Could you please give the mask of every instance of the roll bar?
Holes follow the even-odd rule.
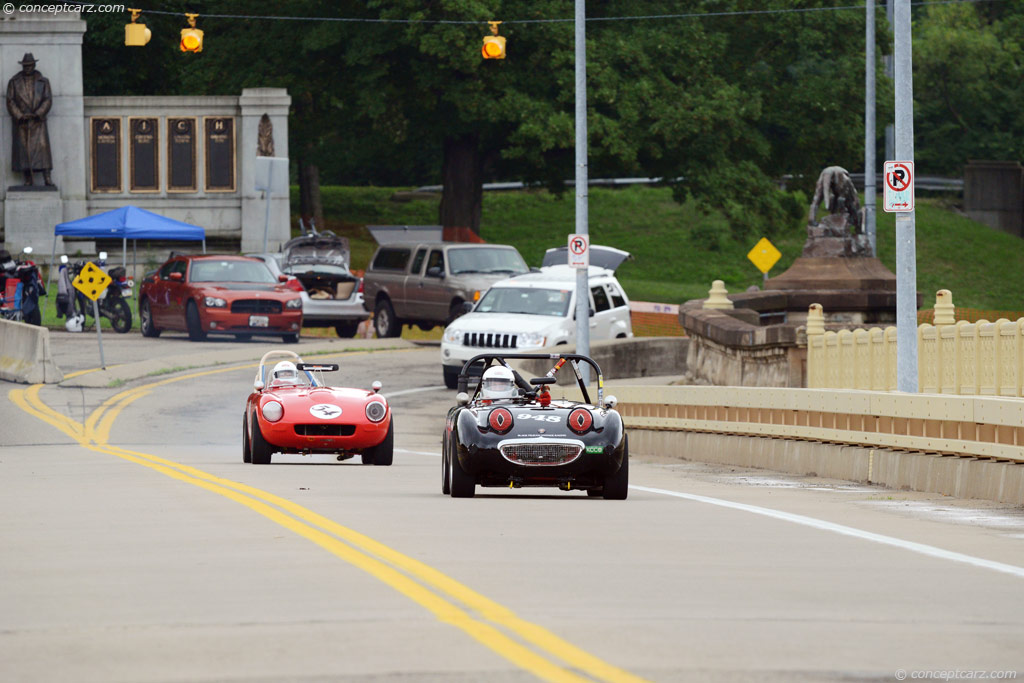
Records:
[[[507,364],[506,359],[545,359],[557,361],[547,375],[552,378],[568,360],[572,368],[586,403],[591,403],[588,391],[577,366],[577,362],[585,362],[593,368],[596,374],[598,389],[596,406],[600,406],[603,402],[603,377],[599,365],[591,358],[582,354],[568,353],[515,353],[511,354],[489,353],[476,355],[465,363],[458,377],[457,392],[466,392],[467,388],[470,368],[477,362],[483,362],[483,372],[493,365],[495,360],[512,370],[517,384],[525,391],[533,391],[533,386]],[[473,396],[480,391],[479,386]]]

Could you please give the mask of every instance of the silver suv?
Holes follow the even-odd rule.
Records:
[[[377,250],[364,274],[364,308],[374,313],[374,325],[378,337],[399,337],[403,324],[415,324],[426,331],[437,325],[446,325],[465,311],[464,303],[474,303],[496,281],[530,271],[525,262],[515,247],[505,245],[450,242],[398,242],[382,244]]]

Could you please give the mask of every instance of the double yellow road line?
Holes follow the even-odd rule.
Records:
[[[639,682],[644,680],[616,667],[575,646],[542,627],[517,617],[513,612],[431,567],[357,532],[279,496],[150,454],[126,449],[109,444],[110,431],[121,410],[161,386],[190,379],[257,367],[253,364],[209,370],[173,377],[120,392],[95,409],[82,424],[46,405],[40,398],[41,384],[9,391],[9,399],[24,411],[62,431],[87,449],[114,456],[147,467],[179,481],[208,490],[238,503],[307,539],[339,558],[366,572],[433,613],[439,621],[452,625],[512,663],[546,681],[579,683],[596,680],[611,683]]]

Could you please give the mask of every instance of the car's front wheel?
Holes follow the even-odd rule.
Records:
[[[458,377],[460,373],[459,367],[442,366],[444,382],[447,389],[456,389],[458,384]]]
[[[274,450],[273,446],[264,439],[259,424],[258,417],[254,414],[252,417],[252,426],[251,460],[252,464],[271,464],[271,456]]]
[[[396,318],[394,310],[390,302],[386,299],[382,299],[376,304],[374,315],[374,326],[378,337],[383,338],[396,337],[400,336],[402,326],[400,321]]]
[[[444,443],[442,447],[442,494],[447,496],[450,492],[449,475],[448,471],[450,464],[450,458],[447,445],[448,439],[443,439]]]
[[[617,472],[605,478],[603,490],[604,499],[623,500],[627,498],[628,490],[628,470],[629,458],[628,435],[624,435],[623,454],[622,464]]]
[[[201,323],[197,306],[193,301],[189,301],[186,310],[186,321],[188,334],[190,341],[202,341],[207,337],[206,332],[202,330]]]
[[[297,344],[299,341],[299,334],[295,333],[290,334],[286,334],[282,335],[282,339],[285,344]]]
[[[364,464],[372,464],[378,466],[390,466],[393,462],[394,422],[393,417],[384,440],[376,446],[365,450],[361,457]]]
[[[243,433],[242,437],[243,451],[243,463],[251,463],[251,449],[247,421],[245,415],[243,415]]]
[[[455,498],[473,497],[475,494],[475,480],[473,476],[466,472],[462,467],[459,461],[457,447],[457,438],[455,432],[452,432],[449,450],[450,451],[448,473],[449,471],[449,485],[450,495]]]
[[[335,326],[335,330],[339,338],[352,338],[358,333],[359,321],[349,321],[340,323]]]

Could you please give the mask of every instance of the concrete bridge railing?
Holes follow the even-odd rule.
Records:
[[[919,391],[927,393],[1024,397],[1024,317],[1014,321],[1003,319],[993,322],[982,320],[975,323],[954,321],[951,295],[947,289],[937,292],[934,324],[923,324],[918,327],[918,363]],[[807,327],[807,372],[809,388],[835,388],[889,391],[896,389],[896,327],[832,331],[824,331],[822,306],[815,304],[809,308]]]

